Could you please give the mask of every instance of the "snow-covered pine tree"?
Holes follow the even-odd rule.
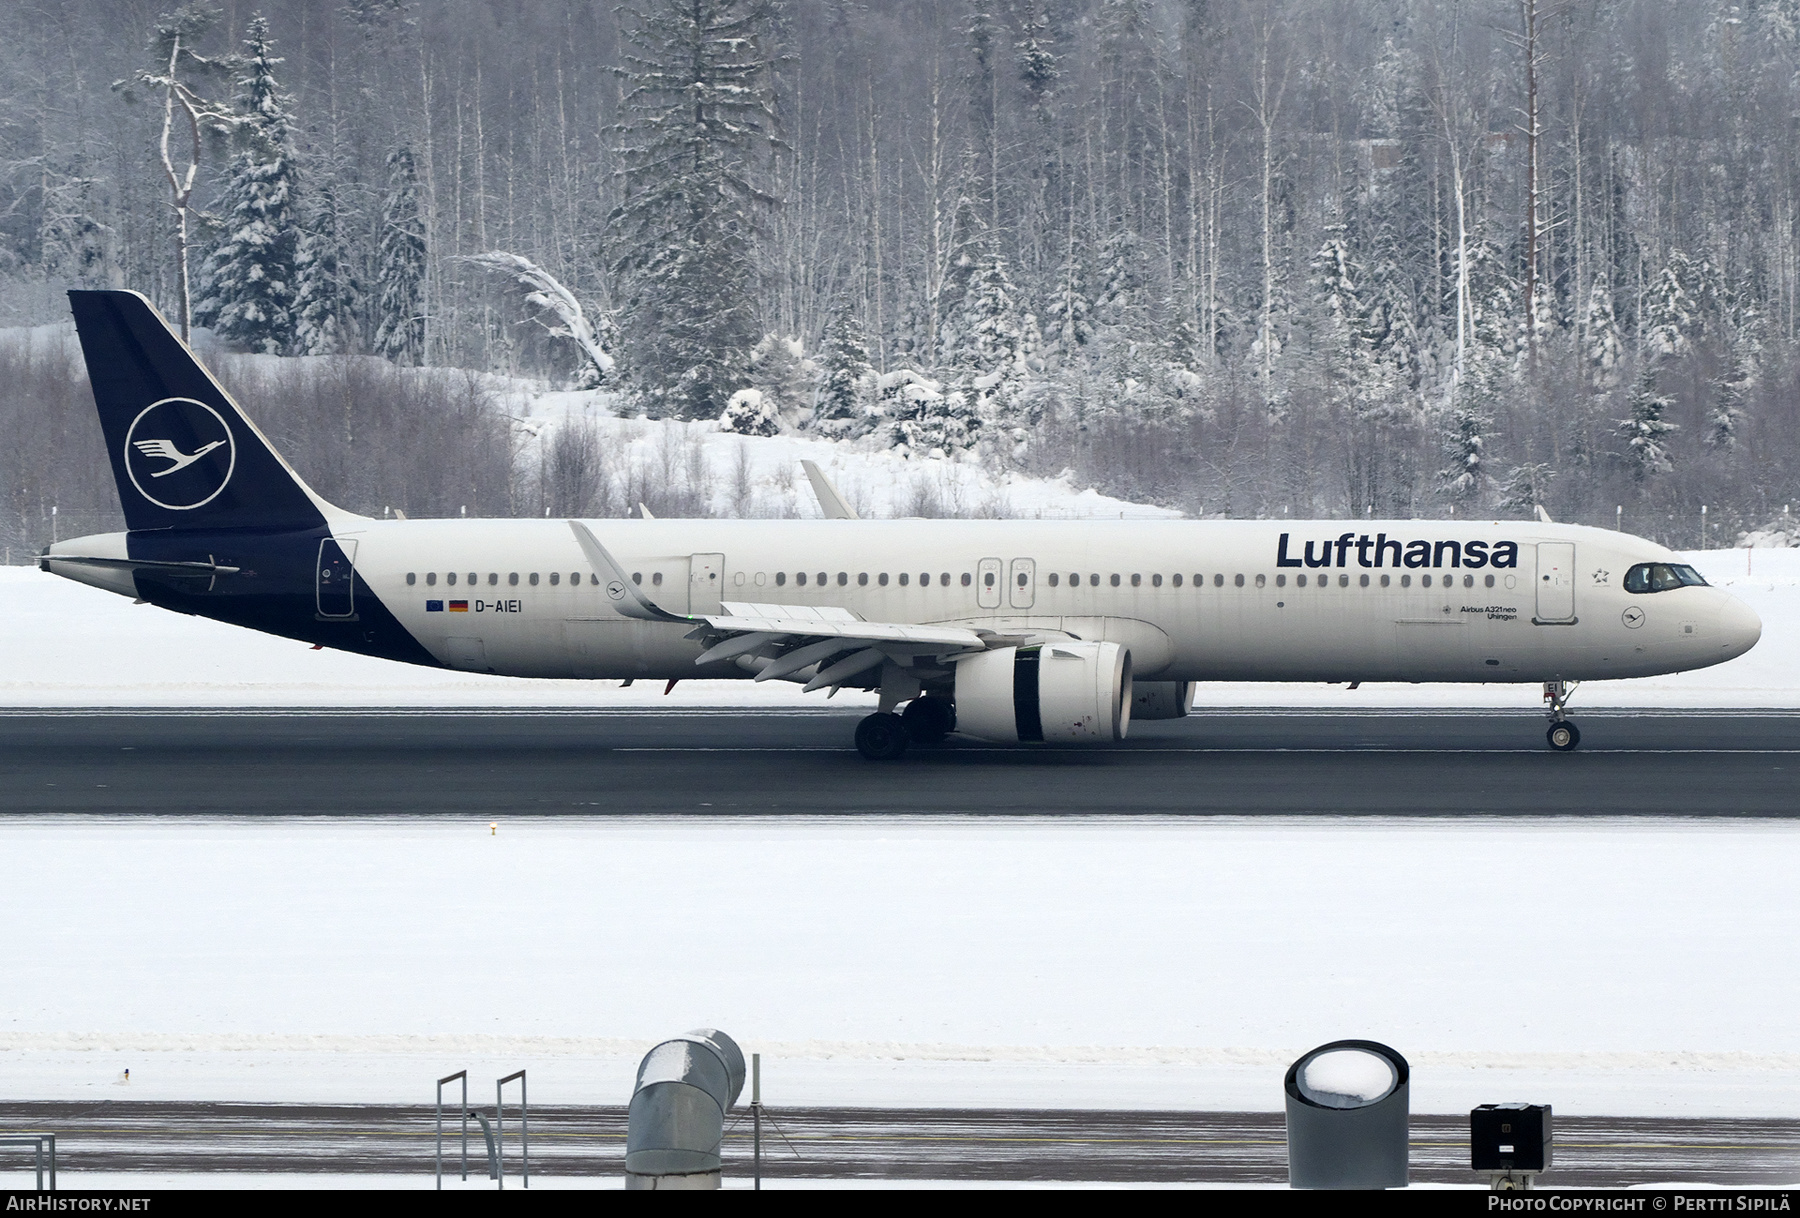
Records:
[[[326,355],[347,352],[356,346],[354,334],[361,289],[345,257],[335,189],[327,183],[313,191],[305,231],[299,239],[295,260],[295,354]]]
[[[1744,415],[1749,391],[1755,372],[1751,341],[1741,339],[1733,345],[1726,368],[1711,384],[1714,396],[1706,414],[1706,429],[1702,442],[1715,451],[1728,452],[1736,447],[1738,427]]]
[[[752,387],[760,391],[778,418],[789,426],[802,426],[812,415],[814,390],[819,378],[819,369],[816,362],[806,357],[802,343],[797,339],[770,333],[762,338],[750,354],[748,374]]]
[[[776,148],[772,53],[768,48],[774,22],[768,0],[635,0],[620,9],[628,45],[623,55],[625,86],[617,150],[623,162],[624,198],[609,218],[618,255],[612,264],[621,286],[623,328],[636,388],[650,412],[691,419],[717,418],[745,377],[748,355],[758,338],[754,248],[764,209],[775,202],[763,185],[771,152]]]
[[[1595,388],[1601,392],[1616,387],[1621,376],[1624,351],[1617,324],[1612,293],[1604,277],[1596,277],[1591,287],[1583,322],[1583,362]]]
[[[389,187],[384,206],[377,251],[374,350],[379,354],[398,363],[416,365],[423,362],[426,333],[423,296],[427,252],[416,165],[411,147],[403,144],[388,156]]]
[[[233,163],[221,202],[223,234],[206,261],[193,321],[210,326],[220,338],[253,352],[283,354],[295,345],[295,264],[299,230],[297,202],[298,173],[293,150],[293,124],[274,72],[283,60],[273,55],[267,20],[259,14],[247,26],[245,44],[248,52],[237,101],[242,116],[237,128],[242,146]]]
[[[1672,400],[1656,392],[1656,366],[1654,361],[1646,361],[1630,393],[1629,401],[1630,417],[1618,421],[1618,431],[1627,446],[1622,459],[1636,482],[1643,483],[1652,476],[1670,471],[1674,467],[1665,444],[1668,434],[1678,429],[1678,425],[1667,422],[1663,414],[1672,404]]]
[[[1030,360],[1041,344],[1035,316],[1022,310],[1002,256],[989,247],[979,259],[952,324],[954,341],[949,360],[983,420],[1011,433],[1036,423],[1029,395]],[[1026,437],[1014,435],[1015,442],[1022,442]]]
[[[1083,357],[1084,350],[1094,336],[1093,307],[1087,296],[1085,264],[1080,254],[1071,249],[1058,270],[1054,292],[1046,308],[1046,336],[1050,353],[1059,367],[1067,370]]]
[[[1442,444],[1449,463],[1439,472],[1438,479],[1443,492],[1460,506],[1476,507],[1482,502],[1491,479],[1486,467],[1486,451],[1492,423],[1477,394],[1459,394],[1446,412]]]
[[[856,434],[866,427],[873,402],[875,378],[866,335],[860,322],[846,301],[840,300],[834,308],[827,328],[822,355],[823,374],[814,408],[813,429],[827,435],[840,436]]]
[[[1645,355],[1652,360],[1683,357],[1690,351],[1690,337],[1698,327],[1700,318],[1697,303],[1687,290],[1693,278],[1689,259],[1679,250],[1671,250],[1669,257],[1647,294],[1643,312],[1643,347]]]

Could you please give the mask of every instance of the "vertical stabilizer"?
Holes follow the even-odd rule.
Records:
[[[329,506],[304,484],[143,295],[132,291],[70,291],[70,300],[126,521],[132,531],[160,529],[236,529],[302,530],[323,526]]]

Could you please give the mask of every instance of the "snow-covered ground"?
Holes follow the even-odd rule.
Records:
[[[803,695],[790,682],[687,682],[665,697],[661,683],[527,680],[418,668],[334,652],[160,610],[22,566],[0,570],[0,707],[161,706],[521,707],[825,706],[823,694]],[[1800,549],[1703,551],[1686,556],[1713,581],[1741,597],[1761,615],[1765,627],[1759,646],[1736,660],[1705,670],[1650,679],[1589,683],[1577,696],[1575,707],[1800,707]],[[1341,684],[1203,684],[1195,700],[1202,706],[1325,707],[1339,709],[1426,707],[1538,707],[1541,693],[1536,686],[1370,684],[1353,691]],[[844,692],[833,705],[872,705],[872,696]]]
[[[0,820],[0,856],[13,861],[0,903],[11,936],[0,1002],[0,1098],[429,1101],[434,1078],[467,1067],[478,1081],[527,1066],[539,1102],[623,1103],[638,1059],[655,1038],[700,1025],[719,1025],[763,1055],[770,1104],[983,1105],[1279,1109],[1284,1067],[1306,1048],[1342,1036],[1379,1038],[1411,1059],[1415,1111],[1449,1112],[1520,1097],[1575,1113],[1800,1116],[1799,973],[1786,965],[1800,929],[1800,824],[1764,821],[1353,820],[503,820],[492,835],[485,814],[416,821]]]

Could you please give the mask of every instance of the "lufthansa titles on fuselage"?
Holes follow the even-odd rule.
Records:
[[[1358,566],[1364,568],[1518,568],[1520,544],[1509,540],[1496,542],[1413,539],[1402,541],[1380,531],[1374,536],[1345,531],[1337,538],[1320,541],[1306,540],[1301,554],[1293,555],[1291,533],[1280,533],[1276,565],[1282,568],[1314,568]]]

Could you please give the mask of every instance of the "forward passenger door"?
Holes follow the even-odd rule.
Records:
[[[1574,543],[1537,543],[1536,621],[1542,623],[1567,623],[1575,620],[1574,586]]]

